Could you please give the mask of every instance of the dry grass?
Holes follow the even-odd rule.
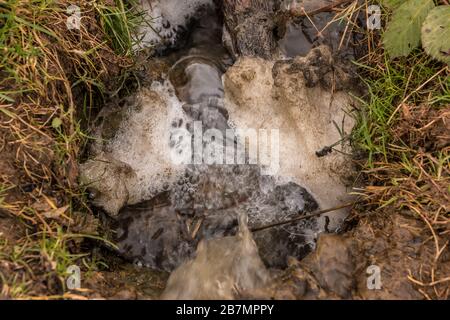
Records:
[[[382,47],[381,36],[383,30],[368,31],[363,27],[364,38],[363,45],[367,45],[367,54],[357,64],[360,68],[361,79],[367,86],[368,95],[361,100],[362,106],[359,116],[358,124],[353,133],[353,142],[363,159],[357,162],[362,172],[361,177],[366,185],[359,194],[363,200],[361,206],[355,213],[363,218],[369,212],[396,214],[402,212],[408,212],[421,222],[422,227],[419,233],[424,247],[431,246],[435,257],[429,261],[422,261],[422,271],[418,279],[411,274],[405,275],[405,279],[415,284],[418,291],[427,299],[438,298],[448,299],[450,280],[450,270],[446,267],[449,254],[450,220],[450,67],[432,60],[420,49],[415,50],[410,56],[391,61]],[[336,1],[333,9],[335,16],[320,33],[337,21],[346,27],[340,43],[341,47],[347,45],[353,32],[361,32],[362,28],[357,24],[361,11],[365,12],[368,19],[367,9],[371,4],[380,5],[381,1]],[[381,18],[384,26],[391,12],[382,6]],[[312,22],[307,12],[303,8],[298,14],[304,16]],[[444,1],[436,1],[440,4],[449,4]]]
[[[122,1],[63,1],[0,0],[0,116],[0,210],[19,219],[22,237],[9,242],[3,239],[0,261],[0,292],[7,297],[20,297],[64,293],[64,276],[66,267],[82,256],[76,254],[79,250],[79,236],[73,234],[73,229],[82,232],[87,230],[79,227],[79,221],[88,219],[89,209],[83,205],[83,192],[77,185],[77,160],[88,138],[82,132],[102,102],[102,96],[116,89],[119,84],[122,70],[131,64],[130,51],[131,41],[127,19],[130,15],[125,12]],[[68,30],[66,24],[68,16],[66,9],[70,4],[77,4],[81,9],[82,16],[80,29]],[[117,25],[121,27],[115,38],[123,40],[118,49],[106,32]]]
[[[407,278],[417,285],[419,291],[423,293],[425,298],[448,298],[448,288],[450,280],[450,272],[447,261],[449,252],[450,224],[450,117],[449,108],[433,109],[427,105],[413,106],[403,105],[399,117],[400,121],[392,127],[392,140],[388,145],[389,154],[388,161],[381,159],[374,162],[371,168],[366,168],[364,173],[369,185],[365,189],[364,196],[368,207],[376,206],[376,211],[387,211],[393,208],[397,212],[409,212],[423,223],[419,234],[424,247],[432,247],[434,252],[434,258],[429,261],[423,261],[423,272],[418,279],[411,274]]]
[[[449,297],[450,271],[446,266],[449,254],[450,222],[450,68],[429,58],[421,49],[417,49],[408,57],[392,60],[385,53],[380,42],[379,34],[368,33],[368,54],[360,62],[362,80],[367,84],[368,90],[354,134],[354,142],[366,157],[360,162],[366,186],[361,193],[364,200],[364,211],[393,212],[408,212],[421,222],[420,238],[424,246],[433,246],[434,258],[429,261],[422,261],[423,269],[429,271],[421,274],[419,280],[412,275],[406,276],[427,299]],[[385,11],[384,19],[388,18]]]

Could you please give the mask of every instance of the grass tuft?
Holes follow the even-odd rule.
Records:
[[[88,138],[84,131],[109,93],[118,89],[123,71],[132,65],[132,33],[138,20],[127,2],[120,0],[75,1],[61,0],[0,0],[0,211],[14,218],[20,238],[11,239],[7,229],[2,233],[2,226],[10,222],[0,218],[0,296],[8,297],[57,296],[65,294],[64,278],[67,267],[75,263],[87,266],[80,244],[83,234],[92,235],[95,230],[91,230],[95,219],[83,201],[83,192],[77,184],[78,168],[78,158]],[[81,15],[80,28],[69,30],[67,24],[70,14],[67,9],[70,5],[78,5]]]
[[[367,94],[361,101],[361,108],[353,134],[353,140],[357,149],[361,150],[365,157],[359,163],[364,177],[366,186],[362,194],[365,200],[364,210],[371,210],[390,213],[396,212],[410,215],[422,222],[423,229],[418,231],[418,236],[423,242],[424,247],[430,244],[434,253],[434,259],[423,262],[423,271],[418,280],[409,274],[408,278],[426,298],[448,298],[448,271],[441,262],[449,244],[450,222],[450,67],[432,59],[421,49],[416,49],[406,58],[389,59],[380,42],[380,37],[370,33],[368,37],[369,54],[357,63],[361,77],[367,87]]]

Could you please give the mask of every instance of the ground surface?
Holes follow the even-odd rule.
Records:
[[[97,1],[93,4],[79,4],[85,14],[81,30],[66,32],[67,1],[51,1],[41,6],[29,1],[4,1],[0,3],[1,25],[0,49],[6,53],[0,63],[0,298],[70,299],[95,298],[157,298],[164,287],[167,275],[149,271],[144,273],[102,251],[108,246],[98,218],[85,203],[88,194],[77,185],[77,160],[82,157],[90,120],[107,98],[130,84],[121,75],[133,73],[132,65],[130,29],[136,22],[125,13],[123,1]],[[365,40],[370,52],[360,62],[360,73],[368,87],[354,134],[355,161],[360,167],[364,188],[359,191],[361,201],[353,210],[346,229],[339,235],[325,235],[319,243],[319,250],[302,261],[292,261],[291,266],[262,296],[270,295],[277,298],[363,298],[448,299],[450,292],[450,199],[450,139],[449,135],[450,80],[449,67],[430,58],[419,48],[405,58],[389,59],[383,49],[378,34],[369,34]],[[82,290],[71,291],[66,287],[67,269],[72,264],[80,265],[86,282]],[[381,268],[382,290],[367,290],[367,269],[372,264]],[[345,6],[335,12],[349,16]]]

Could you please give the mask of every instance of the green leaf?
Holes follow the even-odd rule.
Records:
[[[5,100],[9,102],[13,102],[16,101],[12,98],[4,94],[0,93],[0,101]]]
[[[393,15],[383,36],[383,43],[391,58],[402,56],[406,56],[415,48],[419,45],[421,28],[423,22],[430,11],[434,8],[434,4],[433,0],[408,0],[397,8],[394,12]]]
[[[382,0],[381,3],[381,4],[389,9],[393,9],[397,8],[400,4],[404,3],[407,0]]]
[[[422,27],[422,41],[425,51],[434,58],[450,65],[450,6],[446,5],[435,7],[430,13],[429,13]]]

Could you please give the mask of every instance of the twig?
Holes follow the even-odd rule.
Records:
[[[333,148],[338,145],[345,141],[351,137],[350,135],[346,135],[341,139],[331,145],[323,147],[323,148],[315,152],[316,156],[319,158],[323,157],[329,154],[334,150]]]
[[[351,202],[353,203],[349,203],[339,206],[323,210],[317,212],[302,216],[292,219],[285,221],[274,223],[267,225],[250,229],[251,232],[256,232],[264,230],[275,227],[289,224],[302,220],[317,216],[330,212],[345,208],[350,207],[356,204],[356,202]]]
[[[296,7],[291,8],[290,12],[291,16],[296,17],[303,17],[309,15],[309,16],[317,14],[323,12],[330,11],[334,8],[340,5],[352,2],[355,0],[337,0],[334,2],[329,4],[311,11],[308,12],[307,13],[301,5],[300,8]]]

